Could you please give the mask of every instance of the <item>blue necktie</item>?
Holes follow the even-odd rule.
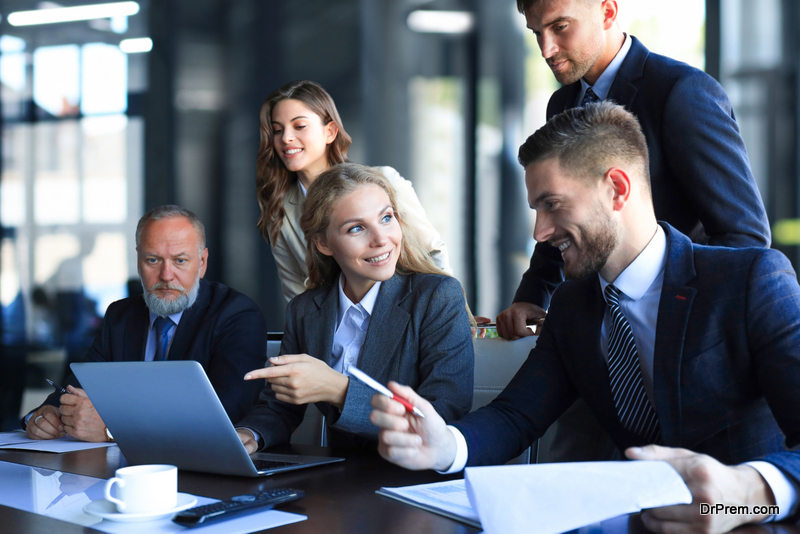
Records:
[[[611,317],[611,330],[608,337],[608,357],[609,377],[615,405],[620,421],[625,429],[644,438],[648,444],[660,442],[661,438],[658,417],[649,400],[643,385],[642,375],[632,330],[619,305],[620,290],[610,283],[605,289],[605,296]]]
[[[581,102],[581,106],[579,107],[584,107],[588,104],[600,102],[600,99],[590,86],[588,87],[585,93]]]
[[[175,326],[175,323],[168,317],[157,317],[154,324],[156,335],[156,349],[154,357],[154,361],[159,361],[166,360],[167,352],[169,344],[169,334]]]

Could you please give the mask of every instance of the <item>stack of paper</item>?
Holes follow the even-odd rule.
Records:
[[[637,461],[633,462],[598,462],[500,466],[467,468],[464,480],[399,488],[382,488],[378,493],[478,526],[476,519],[487,534],[500,533],[552,533],[563,532],[648,508],[691,503],[691,494],[680,476],[668,463],[659,461]]]
[[[15,431],[11,432],[0,432],[0,449],[13,449],[34,451],[59,453],[113,446],[117,444],[107,442],[95,443],[83,442],[73,438],[66,436],[62,438],[50,440],[35,440],[29,439],[25,433],[20,431]]]

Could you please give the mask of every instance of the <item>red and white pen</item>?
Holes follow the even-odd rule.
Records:
[[[355,377],[368,386],[382,394],[398,402],[403,405],[408,413],[411,413],[421,418],[425,418],[424,414],[416,407],[411,404],[408,400],[394,394],[387,388],[354,366],[349,366],[347,371],[350,375]]]

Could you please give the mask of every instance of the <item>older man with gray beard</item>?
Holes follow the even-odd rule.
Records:
[[[136,229],[136,245],[139,273],[145,294],[114,302],[109,306],[100,331],[84,360],[88,362],[119,361],[195,360],[202,364],[229,417],[235,423],[248,412],[258,397],[262,384],[245,382],[242,377],[252,369],[262,367],[265,361],[266,329],[262,314],[251,299],[222,284],[204,280],[208,257],[203,224],[194,213],[177,206],[156,207],[141,218]],[[51,439],[67,435],[86,441],[107,441],[113,438],[74,376],[67,378],[69,394],[54,393],[38,408],[22,420],[28,436],[34,439]]]

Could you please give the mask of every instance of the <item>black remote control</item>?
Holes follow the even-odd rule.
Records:
[[[172,521],[183,526],[192,527],[206,524],[210,522],[226,518],[244,511],[260,507],[273,506],[305,497],[304,491],[291,489],[272,489],[258,493],[235,496],[228,500],[192,508],[180,512],[173,517]]]

